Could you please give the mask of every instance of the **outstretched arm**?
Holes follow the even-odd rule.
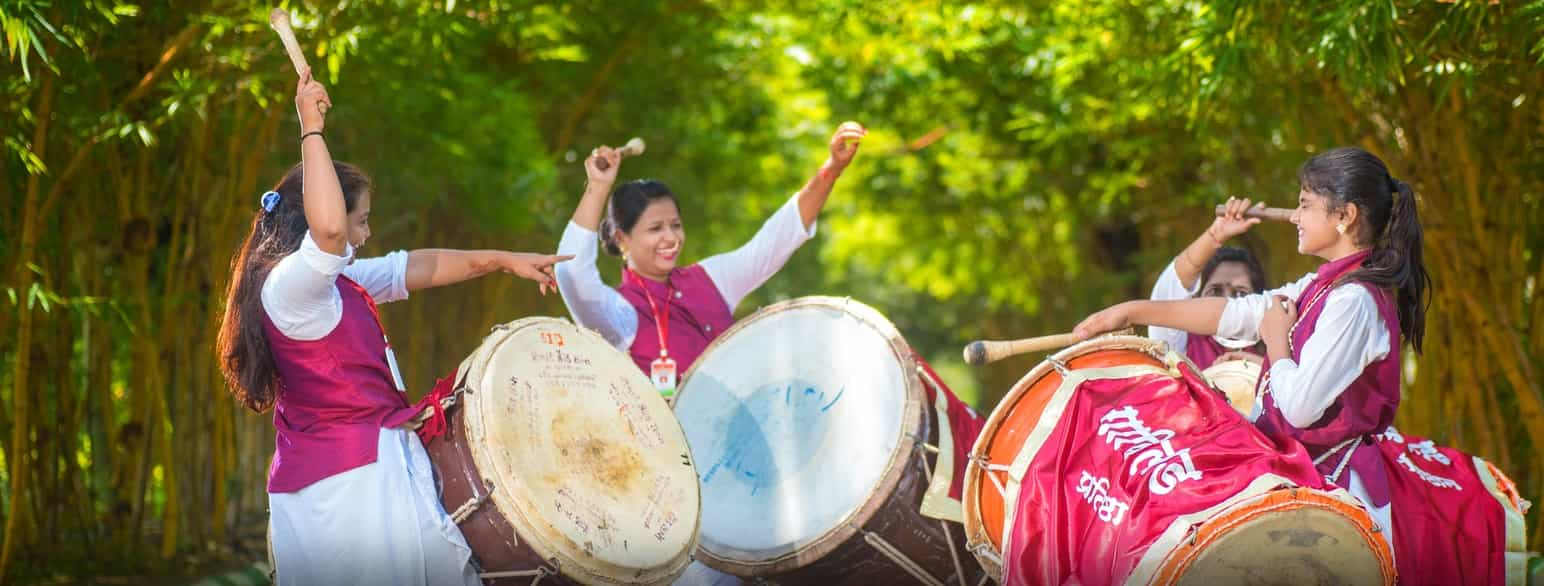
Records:
[[[405,279],[407,290],[414,291],[457,283],[497,272],[511,273],[539,283],[543,295],[550,286],[556,288],[556,283],[552,273],[554,264],[574,258],[570,255],[563,256],[493,250],[418,249],[409,252]]]

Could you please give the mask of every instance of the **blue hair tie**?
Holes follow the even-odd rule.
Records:
[[[268,191],[261,196],[260,203],[261,206],[265,212],[272,212],[281,199],[281,194],[274,191]]]

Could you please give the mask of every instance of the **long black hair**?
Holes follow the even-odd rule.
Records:
[[[614,233],[619,230],[624,233],[630,232],[636,224],[647,207],[655,201],[663,199],[675,201],[675,196],[668,186],[662,182],[650,179],[641,179],[626,183],[616,188],[611,195],[605,216],[600,226],[599,235],[603,249],[612,256],[621,256],[622,252]]]
[[[1355,205],[1359,212],[1356,233],[1360,245],[1371,245],[1372,251],[1357,271],[1345,277],[1347,281],[1364,282],[1395,291],[1400,328],[1418,354],[1421,350],[1424,334],[1424,317],[1429,304],[1432,282],[1422,258],[1423,232],[1417,211],[1416,196],[1408,184],[1393,177],[1383,161],[1367,151],[1353,147],[1342,147],[1314,156],[1303,164],[1298,174],[1301,189],[1328,198],[1331,210],[1342,210],[1348,205]]]
[[[242,405],[257,412],[267,411],[277,399],[279,384],[276,367],[266,338],[260,292],[267,276],[277,262],[298,249],[308,229],[303,204],[303,164],[297,164],[289,170],[273,189],[280,197],[271,211],[257,210],[253,217],[250,231],[232,260],[231,275],[217,346],[221,370],[231,391]],[[361,194],[370,190],[371,180],[361,169],[347,163],[333,162],[343,191],[346,211],[353,211]]]

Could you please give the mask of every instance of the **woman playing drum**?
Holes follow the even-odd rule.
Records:
[[[455,283],[495,271],[512,272],[547,286],[555,284],[549,270],[559,257],[496,251],[416,250],[356,261],[352,253],[369,238],[371,182],[358,167],[332,161],[322,135],[324,107],[332,105],[324,89],[305,70],[297,89],[303,159],[261,201],[250,231],[234,261],[218,348],[223,374],[239,402],[257,412],[273,407],[277,441],[268,481],[272,551],[280,584],[477,584],[467,544],[442,507],[426,453],[414,430],[432,410],[409,405],[374,303],[405,299],[411,291]]]
[[[559,245],[560,254],[574,254],[575,261],[557,267],[558,289],[577,323],[597,331],[619,349],[626,350],[666,397],[673,394],[680,373],[685,373],[705,347],[733,323],[733,307],[777,272],[801,244],[813,237],[817,217],[836,182],[855,155],[866,130],[855,122],[842,123],[830,140],[830,157],[805,187],[769,218],[749,243],[733,251],[712,256],[693,265],[677,266],[686,238],[675,194],[662,181],[636,179],[612,191],[622,155],[609,147],[599,148],[584,161],[589,183]],[[597,235],[608,253],[624,257],[623,281],[615,290],[605,285],[595,265]]]
[[[1246,337],[1258,334],[1268,349],[1268,364],[1252,419],[1266,434],[1300,441],[1328,482],[1347,489],[1367,505],[1391,542],[1401,580],[1417,583],[1465,583],[1497,580],[1508,538],[1504,519],[1509,506],[1490,489],[1505,477],[1478,458],[1459,458],[1457,452],[1407,440],[1391,428],[1400,399],[1401,343],[1407,340],[1415,352],[1421,352],[1431,279],[1422,261],[1422,230],[1412,187],[1392,177],[1382,160],[1359,148],[1337,148],[1311,158],[1299,169],[1300,195],[1291,220],[1297,227],[1299,251],[1328,261],[1316,271],[1285,287],[1239,298],[1125,302],[1089,316],[1074,331],[1084,337],[1136,324],[1157,325],[1201,334]]]

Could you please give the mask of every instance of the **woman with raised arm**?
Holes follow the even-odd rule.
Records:
[[[323,136],[323,110],[332,105],[325,89],[304,71],[297,89],[303,163],[292,168],[260,201],[249,232],[235,257],[218,343],[219,360],[228,385],[239,403],[259,413],[273,408],[277,443],[268,478],[272,552],[279,584],[479,584],[465,540],[440,503],[428,457],[415,430],[432,414],[432,405],[409,406],[396,362],[376,309],[376,303],[406,299],[412,291],[456,283],[499,270],[539,282],[543,290],[556,284],[550,270],[562,257],[501,251],[415,250],[355,261],[354,253],[370,236],[372,182],[358,167],[332,160]]]
[[[1217,217],[1211,226],[1175,257],[1155,282],[1150,299],[1157,301],[1179,300],[1200,297],[1233,298],[1257,293],[1266,289],[1264,269],[1254,255],[1246,249],[1225,246],[1225,241],[1243,234],[1261,221],[1254,218],[1244,218],[1244,212],[1250,208],[1250,200],[1229,197],[1225,214]],[[1149,330],[1149,337],[1165,341],[1175,351],[1186,355],[1200,368],[1205,369],[1218,362],[1241,359],[1260,363],[1266,351],[1257,338],[1239,340],[1215,336],[1206,336],[1153,325]]]
[[[685,373],[707,345],[733,323],[733,311],[740,301],[776,273],[800,245],[814,236],[816,220],[835,183],[852,160],[867,130],[853,121],[840,125],[829,141],[830,156],[805,186],[771,216],[745,246],[683,266],[678,262],[687,240],[675,192],[657,180],[636,180],[612,189],[622,157],[612,148],[601,146],[585,161],[588,183],[579,205],[562,237],[558,253],[574,256],[574,261],[557,266],[556,278],[563,299],[578,324],[595,330],[616,347],[627,351],[665,396],[672,396],[680,374]],[[598,242],[610,254],[624,259],[622,282],[614,289],[603,282],[596,265]]]

